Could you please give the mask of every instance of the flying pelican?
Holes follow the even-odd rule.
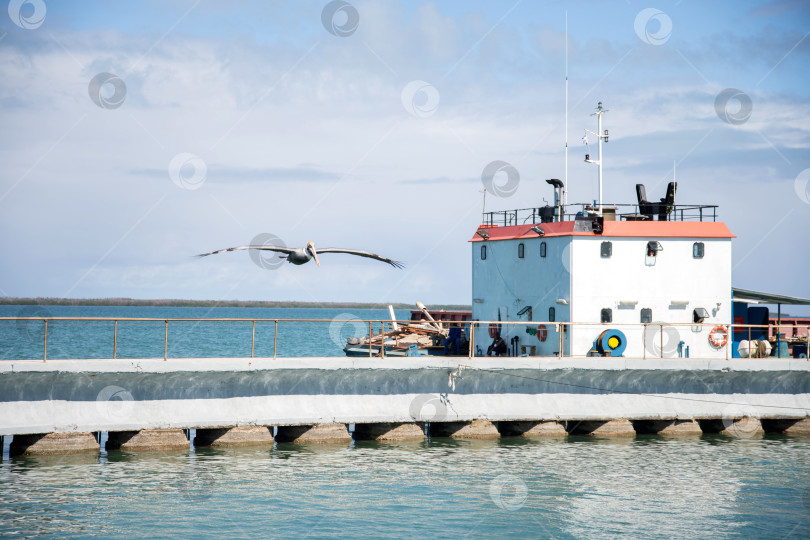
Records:
[[[264,245],[251,245],[234,247],[197,255],[201,257],[230,251],[241,250],[249,250],[251,249],[272,251],[285,254],[288,262],[297,265],[305,264],[314,258],[317,265],[320,266],[318,254],[331,253],[345,253],[378,260],[389,264],[397,268],[404,268],[404,264],[366,251],[337,248],[324,248],[316,251],[314,242],[308,242],[304,248],[290,248],[282,246]]]

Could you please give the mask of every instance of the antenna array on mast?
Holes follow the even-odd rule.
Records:
[[[603,193],[603,175],[602,152],[602,141],[608,142],[608,130],[606,129],[602,133],[602,115],[610,110],[603,108],[601,100],[597,106],[596,112],[590,116],[597,116],[597,130],[595,133],[588,130],[585,131],[596,135],[598,143],[598,151],[596,160],[591,160],[587,154],[585,161],[589,163],[596,163],[598,166],[598,180],[599,196],[598,203],[599,211],[598,215],[602,217]]]

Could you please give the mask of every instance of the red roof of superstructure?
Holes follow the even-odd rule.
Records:
[[[565,221],[537,224],[530,224],[510,226],[480,226],[491,236],[487,241],[492,241],[527,238],[538,238],[537,234],[530,229],[534,226],[539,226],[546,232],[543,237],[570,236],[634,237],[673,238],[735,238],[724,222],[673,221],[604,221],[604,231],[599,235],[589,231],[575,231],[575,221]],[[469,242],[475,242],[486,241],[475,233]]]

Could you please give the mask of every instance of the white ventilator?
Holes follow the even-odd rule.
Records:
[[[416,306],[423,312],[426,317],[432,324],[436,329],[440,331],[442,330],[442,326],[440,323],[436,322],[434,318],[430,314],[425,305],[418,301],[417,300]]]

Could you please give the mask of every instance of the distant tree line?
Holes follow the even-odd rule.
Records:
[[[338,302],[265,301],[235,300],[224,300],[220,301],[210,300],[158,299],[107,298],[87,299],[61,298],[28,298],[0,297],[0,305],[54,305],[77,306],[150,306],[173,307],[244,307],[281,308],[335,308],[358,309],[385,309],[390,304],[384,303]],[[427,306],[431,309],[460,310],[471,310],[471,305],[433,305]],[[405,310],[416,309],[414,304],[400,303],[393,303],[393,308]]]

